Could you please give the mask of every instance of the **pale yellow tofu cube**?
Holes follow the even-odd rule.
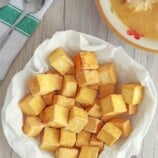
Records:
[[[104,143],[101,141],[97,139],[97,134],[92,134],[90,141],[90,146],[99,147],[99,151],[102,151],[104,147]]]
[[[93,53],[95,52],[90,52],[90,51],[88,52],[81,52],[75,55],[74,59],[75,65],[77,71],[86,70],[94,70],[98,68],[99,67],[96,57],[97,56]]]
[[[138,105],[132,105],[126,104],[127,110],[128,111],[124,114],[129,115],[133,115],[137,113],[138,109]]]
[[[52,105],[54,96],[56,94],[53,92],[42,96],[43,99],[46,105]]]
[[[89,107],[88,107],[87,111],[89,116],[96,118],[101,118],[102,116],[101,106],[99,104],[95,103],[93,106]]]
[[[79,157],[80,158],[98,158],[99,152],[99,148],[97,147],[86,146],[82,146],[81,151]]]
[[[57,74],[39,74],[41,75],[37,75],[32,78],[29,82],[29,87],[30,91],[32,94],[33,95],[45,95],[52,92],[56,90],[61,90],[62,86],[62,76],[61,76]]]
[[[65,147],[73,147],[75,145],[76,141],[76,133],[69,131],[63,128],[61,128],[60,139],[60,146]]]
[[[92,133],[96,133],[101,129],[103,125],[103,121],[96,118],[90,117],[87,119],[89,120],[85,127],[84,128],[85,131]]]
[[[85,71],[81,71],[77,72],[76,76],[78,84],[79,84],[79,86],[91,85],[98,84],[100,82],[99,75],[98,71],[94,70],[83,70]]]
[[[50,106],[46,108],[45,109],[43,113],[43,120],[41,121],[46,122],[47,122],[50,127],[59,128],[67,126],[68,119],[68,115],[69,111],[68,109],[62,106],[56,104],[51,106]]]
[[[132,105],[140,104],[143,98],[143,88],[144,90],[143,86],[142,86],[139,84],[134,84],[130,83],[128,84],[123,84],[121,87],[121,92],[125,101],[125,103]]]
[[[79,152],[79,150],[74,148],[58,148],[58,150],[56,152],[56,158],[66,158],[64,157],[71,158],[78,158]]]
[[[59,140],[60,142],[60,130],[58,129],[46,127],[44,130],[43,134],[41,138],[40,148],[47,151],[56,151],[56,150],[60,145]]]
[[[109,95],[108,97],[103,98],[100,100],[101,106],[102,111],[103,115],[102,119],[104,120],[104,117],[118,115],[126,112],[127,110],[126,105],[124,101],[123,96],[118,94],[111,94],[113,95]]]
[[[57,74],[52,74],[52,81],[54,86],[54,90],[62,90],[62,86],[63,78],[61,75]]]
[[[108,122],[108,124],[107,122],[99,132],[97,135],[97,139],[98,139],[108,145],[111,146],[116,143],[121,136],[122,135],[122,131],[116,126],[112,123]]]
[[[100,85],[99,88],[99,96],[100,98],[107,97],[107,96],[115,93],[115,89],[116,85],[114,84],[107,84],[105,85]]]
[[[131,124],[130,120],[126,119],[119,118],[115,118],[109,121],[119,128],[122,132],[122,136],[124,137],[128,137],[130,134],[132,130]]]
[[[109,84],[116,84],[117,80],[117,75],[114,64],[110,63],[108,63],[106,64],[100,65],[98,69],[99,74],[100,78],[100,82],[102,85]]]
[[[77,136],[76,147],[80,147],[85,145],[89,145],[90,140],[91,136],[91,133],[85,131],[81,131],[81,132],[77,134]]]
[[[92,106],[94,103],[97,95],[97,91],[93,89],[89,88],[85,86],[80,88],[78,93],[76,97],[76,101],[80,103],[81,104],[83,104],[81,105],[85,107]]]
[[[53,104],[57,104],[63,106],[67,108],[70,108],[75,105],[75,99],[73,98],[68,98],[64,96],[60,95],[55,95],[54,97]]]
[[[34,116],[39,115],[39,113],[43,110],[45,106],[45,102],[43,100],[41,96],[33,96],[29,94],[30,95],[25,96],[19,103],[19,105],[22,111],[25,115],[30,115]]]
[[[23,130],[23,131],[27,136],[32,137],[39,135],[43,128],[44,128],[44,124],[42,123],[41,122],[39,118],[40,117],[28,116],[27,116],[24,121]]]
[[[71,58],[62,48],[59,48],[57,49],[53,52],[50,54],[49,59],[50,65],[57,71],[61,74],[63,75],[70,71],[74,65],[74,64]]]
[[[63,84],[62,95],[69,97],[74,97],[76,93],[77,89],[77,83],[75,77],[71,75],[66,75],[65,77],[64,75],[64,80]]]
[[[88,122],[88,115],[86,111],[84,111],[84,109],[74,106],[70,109],[70,111],[68,125],[67,124],[66,129],[76,133],[82,132],[81,131],[85,126]]]

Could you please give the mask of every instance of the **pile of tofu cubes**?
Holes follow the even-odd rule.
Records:
[[[101,151],[103,150],[104,144],[110,146],[114,144],[122,137],[128,137],[131,132],[131,120],[119,117],[123,115],[131,115],[136,114],[138,107],[142,100],[143,96],[143,87],[138,83],[128,83],[120,85],[120,91],[115,87],[118,87],[117,75],[115,67],[113,63],[107,63],[99,65],[94,52],[82,52],[76,53],[74,57],[69,56],[62,48],[59,48],[52,52],[48,58],[51,69],[45,73],[33,76],[28,82],[29,93],[20,100],[19,105],[24,115],[24,123],[22,128],[25,135],[32,137],[40,136],[40,149],[55,153],[55,158],[98,158]]]

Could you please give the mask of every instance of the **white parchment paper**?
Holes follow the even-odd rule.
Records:
[[[130,136],[126,139],[122,139],[111,148],[105,146],[100,158],[130,158],[130,156],[135,155],[139,153],[142,141],[148,130],[151,124],[154,114],[156,110],[157,102],[157,96],[155,87],[153,83],[147,70],[141,65],[136,62],[131,58],[127,54],[121,47],[115,47],[107,42],[104,41],[89,35],[73,31],[56,32],[52,38],[43,42],[36,50],[33,56],[23,70],[16,74],[13,78],[9,86],[2,111],[2,123],[5,136],[9,144],[17,154],[23,158],[52,158],[54,154],[40,150],[39,145],[39,141],[33,138],[30,138],[24,135],[21,128],[23,123],[22,113],[18,105],[19,100],[26,94],[28,90],[27,85],[29,78],[35,74],[42,73],[49,69],[48,57],[51,52],[57,48],[60,47],[64,48],[69,54],[73,56],[75,52],[84,51],[93,51],[96,53],[99,63],[112,62],[114,63],[117,70],[118,75],[120,83],[135,82],[140,82],[145,88],[145,92],[143,101],[139,108],[138,113],[132,117],[132,122],[133,130]]]

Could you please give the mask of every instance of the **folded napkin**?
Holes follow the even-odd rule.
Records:
[[[47,10],[54,0],[46,0],[46,1],[42,9],[35,14],[31,14],[25,17],[17,26],[10,36],[8,40],[0,51],[0,82],[1,84],[3,80],[9,67],[13,60],[20,51],[23,46],[29,37],[30,37],[37,27],[44,14]],[[6,30],[7,30],[9,26],[13,25],[20,15],[21,15],[23,8],[22,0],[11,0],[9,4],[5,7],[0,9],[0,39],[2,35]]]

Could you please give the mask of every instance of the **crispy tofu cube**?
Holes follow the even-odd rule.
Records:
[[[103,98],[100,100],[102,112],[103,114],[103,119],[104,121],[104,117],[118,115],[126,112],[127,110],[124,100],[122,96],[123,95],[115,94],[111,94],[113,95],[109,95],[108,97]]]
[[[94,70],[98,68],[99,67],[96,57],[97,56],[93,53],[95,52],[81,52],[77,54],[76,54],[74,58],[75,66],[77,71],[86,70]]]
[[[143,98],[143,86],[142,86],[139,84],[134,84],[130,83],[132,84],[123,84],[121,87],[121,92],[125,101],[125,103],[132,105],[140,104]]]
[[[55,88],[55,90],[62,90],[62,86],[63,78],[61,75],[57,74],[52,74],[52,81]]]
[[[50,54],[49,59],[50,65],[57,71],[61,74],[63,75],[70,71],[74,65],[73,61],[72,60],[68,54],[61,48],[56,49],[53,53]]]
[[[91,137],[91,133],[85,131],[81,131],[81,132],[77,134],[77,137],[76,146],[79,147],[86,145],[89,145],[90,137]]]
[[[132,105],[126,104],[127,110],[128,111],[124,114],[129,115],[133,115],[137,113],[138,109],[138,105]]]
[[[98,71],[94,70],[83,70],[85,71],[81,71],[77,72],[76,76],[78,84],[80,85],[78,86],[82,86],[91,85],[98,84],[100,82],[99,75]]]
[[[73,98],[68,98],[64,96],[60,95],[55,95],[54,97],[53,104],[57,104],[63,106],[67,108],[70,108],[75,105],[75,99]]]
[[[41,138],[41,141],[40,148],[47,151],[55,151],[60,145],[59,143],[60,139],[60,130],[58,129],[46,127],[44,130],[43,134]]]
[[[102,85],[109,84],[116,84],[117,80],[117,75],[114,65],[111,63],[106,63],[108,64],[100,65],[98,69],[98,70],[100,78],[100,81]]]
[[[63,157],[72,158],[78,158],[79,150],[74,148],[69,149],[71,148],[58,148],[58,150],[56,152],[56,158],[65,158]]]
[[[103,125],[103,121],[96,118],[90,117],[87,119],[89,120],[85,127],[84,128],[85,131],[92,133],[96,133],[101,129]]]
[[[85,126],[88,122],[88,115],[86,111],[85,111],[81,108],[74,106],[70,109],[70,111],[68,124],[66,128],[66,129],[76,133],[82,132],[81,131]]]
[[[63,84],[62,95],[69,97],[74,97],[76,93],[77,89],[77,83],[75,77],[70,75],[66,75],[65,77],[64,75],[64,80]]]
[[[102,114],[101,107],[100,105],[95,103],[93,106],[89,107],[88,107],[87,111],[89,116],[96,118],[101,118]]]
[[[54,92],[47,94],[42,96],[43,99],[46,105],[52,105],[53,101],[53,98],[55,94]]]
[[[100,98],[107,97],[107,96],[115,93],[115,84],[107,84],[105,85],[100,85],[99,88],[99,96]]]
[[[116,142],[120,137],[122,135],[122,131],[116,126],[113,124],[109,122],[108,123],[107,122],[99,132],[97,135],[97,139],[101,140],[101,141],[110,146],[111,146],[116,143]]]
[[[45,95],[52,92],[56,90],[60,90],[62,86],[62,77],[60,75],[56,74],[39,74],[41,75],[34,76],[29,82],[29,87],[30,91],[32,94],[33,95]]]
[[[99,151],[102,151],[104,146],[104,143],[101,141],[97,139],[97,135],[96,134],[92,134],[90,141],[90,146],[99,147]]]
[[[60,138],[60,145],[63,147],[73,147],[75,145],[76,141],[76,133],[74,133],[63,128],[61,129]]]
[[[88,88],[88,87],[85,86],[80,88],[78,93],[76,97],[76,101],[80,103],[81,105],[82,103],[82,106],[86,107],[91,106],[92,106],[92,105],[95,101],[97,93],[97,91],[93,89]]]
[[[70,111],[66,108],[57,104],[50,106],[46,108],[45,109],[43,113],[43,120],[41,121],[46,122],[47,122],[50,127],[59,128],[67,126],[68,116],[68,112]]]
[[[30,137],[34,137],[40,134],[40,133],[44,127],[44,124],[42,124],[39,118],[40,117],[28,116],[27,116],[24,121],[23,130],[23,131],[26,135]]]
[[[99,152],[99,148],[97,147],[86,146],[82,146],[81,151],[79,157],[80,158],[98,158]]]
[[[45,103],[41,97],[42,96],[33,96],[29,94],[30,95],[25,96],[19,103],[19,105],[22,111],[25,115],[30,115],[34,116],[39,115],[40,112],[44,109],[45,105]]]
[[[116,119],[111,119],[113,120],[109,121],[119,128],[122,132],[122,136],[124,137],[128,137],[130,134],[132,129],[130,120],[126,119],[118,118],[114,118]]]

